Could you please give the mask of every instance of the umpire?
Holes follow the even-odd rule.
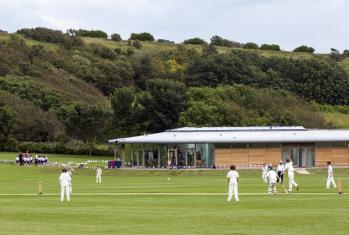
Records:
[[[278,166],[277,169],[277,173],[279,177],[281,184],[283,181],[283,177],[285,169],[285,167],[283,163],[283,161],[280,161]]]

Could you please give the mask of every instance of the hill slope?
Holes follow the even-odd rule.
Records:
[[[198,45],[146,42],[136,48],[125,41],[118,42],[99,38],[80,38],[47,29],[37,35],[34,29],[30,37],[19,34],[0,34],[0,114],[1,118],[0,149],[21,141],[60,142],[81,141],[92,150],[99,143],[111,137],[158,131],[183,125],[302,125],[313,128],[336,127],[349,127],[349,114],[340,110],[345,109],[349,103],[349,58],[338,63],[326,55],[219,47],[203,47]],[[320,109],[321,105],[341,105],[342,109]]]

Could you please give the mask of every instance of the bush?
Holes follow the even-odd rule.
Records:
[[[245,49],[253,49],[257,50],[259,48],[257,44],[252,42],[247,42],[249,43],[245,43],[243,47]]]
[[[85,37],[102,38],[108,38],[108,36],[106,32],[99,30],[94,30],[78,29],[79,30],[70,29],[68,33],[77,36]]]
[[[345,49],[347,50],[344,50],[342,54],[345,56],[349,57],[349,50]]]
[[[330,57],[331,58],[335,60],[336,61],[340,61],[344,59],[345,59],[345,55],[340,53],[337,49],[333,48],[331,48]]]
[[[158,43],[166,43],[173,44],[176,42],[169,40],[163,39],[159,39],[155,41]]]
[[[46,154],[50,153],[61,154],[85,155],[89,155],[89,149],[87,145],[80,141],[74,140],[67,143],[55,142],[23,142],[19,143],[16,149],[11,149],[11,151],[24,151],[28,150],[29,152],[36,153],[41,153]],[[113,151],[112,147],[108,145],[100,145],[96,147],[92,155],[112,155]],[[10,149],[7,147],[8,151]]]
[[[83,41],[78,37],[75,36],[77,35],[72,35],[64,34],[59,30],[54,30],[42,27],[38,27],[36,28],[30,28],[32,29],[26,28],[18,30],[17,29],[17,33],[33,39],[39,41],[62,44],[65,47],[69,49],[75,46],[79,46],[83,45]]]
[[[266,50],[277,51],[281,51],[280,46],[275,44],[262,44],[259,49],[262,50]]]
[[[141,49],[143,45],[142,44],[139,40],[136,40],[132,42],[132,46],[137,49]]]
[[[134,54],[135,52],[133,48],[127,48],[126,52],[128,57],[129,56],[130,56]]]
[[[183,44],[191,44],[198,45],[202,45],[207,43],[206,41],[200,38],[190,38],[192,39],[188,39],[183,42]]]
[[[100,44],[92,44],[90,45],[94,54],[100,56],[101,58],[115,60],[117,55],[116,54],[113,50],[107,47]]]
[[[216,36],[211,37],[211,42],[210,44],[212,45],[226,47],[237,48],[241,48],[242,46],[242,44],[238,42],[230,41],[232,40],[225,39],[219,36],[215,35]]]
[[[141,33],[132,33],[129,39],[130,40],[148,41],[153,41],[155,40],[152,34],[145,32]]]
[[[115,33],[111,35],[111,40],[119,42],[120,41],[122,41],[122,39],[120,35],[121,34],[117,34]]]
[[[293,52],[303,52],[310,53],[314,53],[315,49],[314,48],[303,45],[301,46],[300,46],[294,49]]]

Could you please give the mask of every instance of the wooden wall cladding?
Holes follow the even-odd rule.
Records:
[[[258,166],[264,163],[272,163],[275,167],[281,159],[281,148],[224,148],[226,149],[220,148],[215,148],[215,161],[216,166],[224,166],[226,167],[232,164],[239,166]]]
[[[315,150],[315,166],[325,166],[327,165],[327,161],[331,161],[333,166],[334,165],[339,165],[337,166],[344,165],[349,165],[349,149],[345,147],[316,147]]]

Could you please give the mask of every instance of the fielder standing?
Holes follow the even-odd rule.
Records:
[[[61,188],[61,202],[65,201],[64,200],[64,194],[66,194],[66,198],[67,202],[70,202],[70,192],[71,178],[69,174],[68,173],[66,168],[63,168],[62,171],[61,176],[60,174],[59,180]]]
[[[238,192],[238,181],[239,175],[237,171],[236,172],[236,167],[233,165],[231,165],[230,168],[231,169],[228,173],[227,175],[229,187],[228,197],[227,201],[229,202],[232,200],[233,194],[237,203],[239,201]]]
[[[333,173],[333,169],[331,165],[331,162],[329,161],[327,161],[328,167],[328,174],[326,186],[326,189],[330,189],[330,184],[332,183],[335,190],[337,188],[336,184],[334,180]]]
[[[101,183],[102,173],[102,168],[101,167],[97,167],[96,174],[96,183]]]
[[[293,162],[291,161],[289,160],[291,159],[286,159],[285,171],[286,169],[288,172],[289,183],[289,187],[288,191],[291,192],[292,192],[292,187],[293,185],[297,188],[297,192],[299,190],[299,186],[294,180],[294,171],[295,171],[293,166]]]

